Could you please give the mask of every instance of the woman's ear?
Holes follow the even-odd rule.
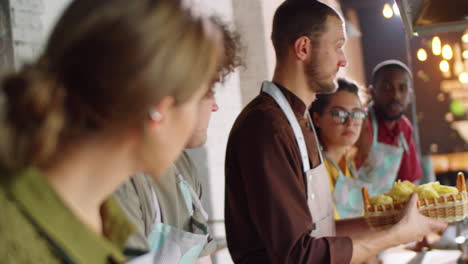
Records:
[[[162,98],[148,113],[149,126],[151,127],[158,126],[165,123],[168,117],[170,118],[171,112],[175,106],[175,99],[171,96],[167,96],[163,98]]]

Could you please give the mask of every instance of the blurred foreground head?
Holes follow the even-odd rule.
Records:
[[[203,95],[219,64],[222,47],[219,30],[208,20],[194,14],[177,0],[108,0],[104,1],[86,0],[75,0],[67,8],[54,29],[43,53],[38,60],[24,67],[17,73],[6,77],[2,83],[3,99],[3,116],[0,139],[2,155],[2,166],[9,169],[19,169],[30,166],[38,166],[50,162],[61,148],[94,133],[116,133],[132,128],[147,132],[145,127],[163,100],[170,98],[167,105],[174,108],[187,104],[197,92]],[[182,148],[189,136],[181,135],[178,139],[170,140],[164,147],[169,147],[170,143],[177,141],[172,150],[177,157],[176,148]],[[185,121],[184,130],[191,131],[195,125]],[[163,114],[164,121],[172,116]]]

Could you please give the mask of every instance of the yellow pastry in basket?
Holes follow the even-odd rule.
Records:
[[[455,187],[442,185],[437,181],[417,186],[408,181],[398,181],[394,183],[392,188],[388,193],[375,196],[369,199],[372,205],[385,205],[395,203],[402,203],[407,201],[412,193],[415,192],[417,193],[420,199],[424,199],[437,198],[441,195],[458,194],[459,190]]]
[[[414,192],[415,186],[411,182],[407,181],[399,181],[395,182],[392,188],[387,194],[388,195],[392,197],[395,203],[399,203],[407,201],[412,193]]]
[[[434,186],[434,188],[438,193],[440,195],[457,194],[458,194],[459,190],[455,187],[442,185],[437,185],[439,186]]]
[[[384,194],[379,195],[375,196],[371,198],[370,197],[370,201],[371,205],[383,205],[392,204],[393,202],[393,201],[392,197]]]
[[[442,221],[450,223],[460,221],[468,217],[468,206],[467,187],[465,177],[463,173],[458,173],[456,187],[442,185],[438,182],[432,182],[418,186],[414,186],[409,182],[396,182],[390,191],[386,194],[377,196],[370,198],[367,187],[362,187],[362,194],[365,211],[365,217],[369,225],[374,229],[379,229],[386,228],[397,223],[402,215],[403,205],[400,201],[406,202],[405,198],[411,195],[410,189],[419,194],[419,199],[418,208],[421,214]],[[388,204],[392,199],[394,204]],[[393,198],[388,197],[390,194]]]
[[[440,183],[438,182],[429,182],[431,183],[424,184],[416,187],[414,190],[418,195],[420,199],[436,198],[440,196],[439,195],[435,189],[434,186],[440,186]]]
[[[421,199],[438,198],[439,196],[439,195],[435,189],[431,186],[425,186],[422,188],[418,188],[415,190],[418,195],[419,198]]]
[[[406,180],[404,181],[398,180],[394,185],[398,186],[399,185],[404,186],[405,188],[414,190],[416,186],[411,182]]]

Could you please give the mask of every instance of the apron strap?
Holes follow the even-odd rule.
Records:
[[[378,126],[375,113],[373,106],[372,106],[368,108],[370,109],[369,110],[372,123],[373,131],[373,136],[372,134],[373,141],[373,145],[375,145],[377,143],[378,139]]]
[[[208,218],[208,215],[204,209],[198,196],[191,186],[184,178],[181,174],[177,172],[176,175],[178,182],[178,186],[184,197],[184,200],[186,204],[187,209],[190,215],[192,216],[194,212],[192,206],[201,213],[204,218],[205,222]]]
[[[311,112],[307,111],[307,115],[309,126],[312,128],[314,136],[317,146],[319,146],[318,151],[320,161],[319,165],[323,163],[324,159],[322,153],[322,148],[320,146],[320,142],[317,135],[316,131],[315,126],[313,123],[313,121],[310,115],[310,113]]]
[[[329,156],[327,152],[323,151],[325,152],[323,152],[328,161],[333,165],[334,168],[335,166],[335,170],[336,168],[338,172],[344,175],[343,171],[341,169],[335,161],[333,161],[333,159]]]
[[[307,149],[302,131],[298,122],[287,100],[279,88],[275,84],[271,82],[265,81],[262,85],[262,91],[268,94],[275,100],[278,105],[282,110],[286,116],[290,124],[296,138],[297,143],[300,151],[303,168],[303,172],[306,172],[310,170],[310,164]],[[310,117],[309,120],[310,123]]]
[[[409,154],[409,146],[405,137],[404,136],[403,132],[400,132],[399,137],[398,135],[399,139],[399,145],[403,147],[405,153]]]
[[[160,208],[159,200],[157,198],[156,193],[154,189],[155,188],[151,188],[151,191],[153,202],[155,208],[155,212],[156,216],[155,219],[155,223],[161,223],[162,221],[162,212]]]
[[[352,164],[351,159],[347,159],[347,164],[350,171],[352,175],[356,178],[358,177],[358,173],[354,165]]]
[[[358,174],[356,169],[349,158],[345,157],[344,157],[346,160],[346,162],[348,169],[352,176],[356,178],[357,179]],[[335,161],[334,162],[328,154],[326,151],[323,152],[325,156],[330,162],[338,171],[340,173],[343,175],[345,175],[345,174]]]
[[[375,112],[373,106],[372,106],[368,108],[370,109],[369,110],[372,122],[373,132],[373,144],[378,142],[378,127]],[[409,153],[409,146],[405,137],[404,136],[404,135],[401,131],[400,134],[398,136],[398,145],[401,147],[403,147],[405,153]]]

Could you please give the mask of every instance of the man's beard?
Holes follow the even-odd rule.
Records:
[[[396,121],[400,119],[403,115],[403,112],[402,112],[398,114],[393,116],[390,116],[384,113],[383,114],[384,119],[388,121]]]
[[[386,111],[379,106],[376,105],[376,109],[380,114],[384,120],[389,121],[396,121],[398,120],[403,116],[404,112],[405,111],[402,111],[399,113],[391,116],[386,113]],[[398,102],[392,102],[387,105],[389,105],[393,103],[396,103],[401,104]]]
[[[305,67],[305,74],[307,79],[307,83],[309,87],[317,93],[322,93],[326,94],[333,93],[337,90],[338,87],[336,82],[335,82],[333,78],[327,79],[319,78],[318,68],[319,66],[319,61],[317,60],[312,60],[306,64]],[[315,54],[314,58],[318,58]]]

